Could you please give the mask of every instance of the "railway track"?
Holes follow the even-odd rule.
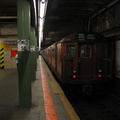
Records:
[[[112,96],[107,94],[103,94],[105,95],[97,96],[85,97],[81,95],[81,96],[74,98],[68,96],[68,98],[71,103],[75,109],[77,113],[81,119],[82,120],[120,120],[120,100],[115,97]]]

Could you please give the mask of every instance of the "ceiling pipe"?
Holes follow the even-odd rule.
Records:
[[[101,13],[107,9],[111,7],[120,0],[115,0],[111,2],[101,9],[96,13],[92,16],[91,17],[88,22],[88,33],[90,30],[90,24],[92,19],[97,16]]]

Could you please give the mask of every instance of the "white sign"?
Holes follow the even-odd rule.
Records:
[[[85,39],[85,35],[83,34],[79,34],[78,37],[79,41],[84,41]]]
[[[30,51],[33,52],[35,52],[35,46],[31,45],[30,47]]]
[[[27,39],[21,39],[23,40],[19,40],[17,41],[18,45],[18,51],[29,51],[29,40]]]
[[[87,39],[95,39],[95,36],[92,34],[88,34],[87,37]]]

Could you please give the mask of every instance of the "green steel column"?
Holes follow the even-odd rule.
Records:
[[[35,34],[35,48],[36,54],[35,52],[36,56],[36,57],[35,65],[36,63],[35,67],[36,65],[35,69],[37,72],[37,61],[38,55],[37,42],[37,36]]]
[[[35,34],[35,49],[36,53],[35,51],[36,56],[35,54],[36,59],[35,64],[35,69],[37,72],[37,60],[38,56],[37,58],[38,53],[37,48],[37,36]]]
[[[35,28],[33,27],[31,27],[31,36],[30,40],[31,38],[30,42],[31,40],[30,44],[31,58],[31,80],[35,80],[36,78],[36,55],[35,42]]]
[[[29,48],[30,32],[30,26],[31,22],[30,15],[30,1],[28,0],[17,0],[18,22],[18,69],[19,85],[19,106],[22,107],[30,107],[32,106],[31,97],[31,82],[30,75],[31,71],[30,64],[30,52]]]

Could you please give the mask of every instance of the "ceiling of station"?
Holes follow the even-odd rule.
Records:
[[[3,23],[7,23],[7,22],[11,23],[12,22],[16,22],[17,21],[16,16],[17,18],[17,0],[1,0],[0,3],[0,24],[2,22]]]
[[[91,16],[93,15],[109,3],[116,0],[48,0],[48,4],[47,11],[45,19],[44,30],[44,39],[42,44],[44,48],[45,47],[56,41],[60,39],[66,35],[70,32],[68,28],[66,31],[66,27],[64,31],[64,28],[65,26],[74,25],[74,23],[79,23],[79,21],[83,21],[87,19]],[[8,22],[17,22],[17,0],[1,0],[0,3],[0,23],[3,22],[7,23]]]
[[[50,43],[54,43],[54,42],[59,40],[69,34],[70,32],[75,31],[75,27],[73,26],[77,25],[76,26],[80,24],[78,23],[82,24],[83,21],[87,20],[93,15],[98,12],[107,5],[116,0],[49,0],[48,5],[47,11],[45,19],[44,34],[44,39],[43,44],[44,42],[43,47],[49,45]]]

